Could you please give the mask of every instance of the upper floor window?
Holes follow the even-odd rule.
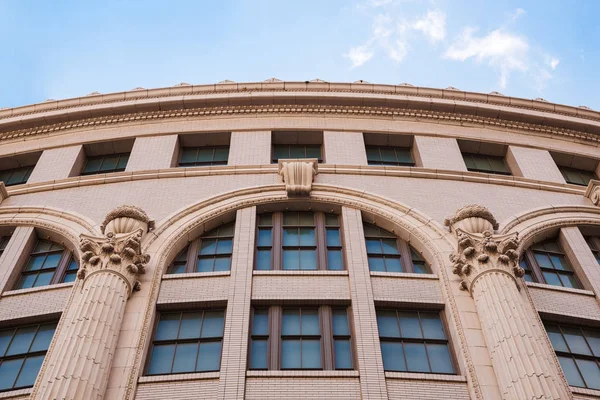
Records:
[[[455,370],[450,351],[447,336],[439,312],[411,311],[388,309],[379,309],[377,313],[377,322],[383,359],[384,369],[390,371],[454,374]]]
[[[600,237],[587,236],[586,239],[590,249],[594,255],[598,263],[600,264]]]
[[[22,167],[1,171],[0,172],[0,181],[4,182],[6,186],[9,186],[21,184],[25,184],[29,178],[33,170],[34,166],[28,166],[26,167]]]
[[[368,165],[414,166],[415,164],[412,153],[413,135],[388,134],[368,133],[364,133],[363,138],[365,143]]]
[[[252,318],[249,357],[249,369],[273,370],[284,369],[312,369],[341,370],[354,368],[352,345],[352,337],[346,308],[325,306],[317,307],[285,307],[274,306],[267,308],[254,308]]]
[[[229,146],[205,146],[201,147],[182,147],[178,167],[208,166],[217,165],[227,165],[229,153]]]
[[[10,236],[1,236],[0,239],[0,256],[2,255],[6,248],[10,240]]]
[[[218,371],[220,367],[224,324],[224,310],[196,310],[183,312],[161,312],[158,319],[146,372],[147,375],[170,374],[198,372]]]
[[[281,159],[292,159],[315,158],[320,162],[323,162],[322,152],[323,136],[323,132],[305,131],[282,132],[272,132],[272,162],[276,163]]]
[[[14,390],[33,386],[55,331],[56,323],[46,323],[44,324],[29,325],[3,329],[0,332],[0,391]]]
[[[572,184],[587,186],[591,180],[597,179],[596,174],[592,171],[585,170],[560,166],[559,165],[559,170],[560,170],[566,182]]]
[[[257,238],[257,245],[255,270],[343,270],[344,266],[339,218],[336,214],[327,214],[320,212],[302,212],[291,211],[263,214],[258,215]]]
[[[369,267],[370,271],[387,272],[400,272],[431,273],[430,268],[420,254],[405,242],[401,240],[391,233],[376,226],[364,223],[363,225],[365,237]]]
[[[35,153],[31,153],[21,154],[9,157],[0,158],[0,181],[4,182],[5,186],[9,186],[22,184],[26,184],[42,152],[37,152]]]
[[[507,145],[485,142],[478,142],[463,140],[457,140],[466,166],[468,171],[507,175],[511,175],[511,172],[506,163],[505,157],[507,149]]]
[[[597,174],[594,172],[598,170],[599,163],[598,159],[583,156],[580,154],[573,154],[550,152],[551,155],[567,183],[585,186],[587,186],[592,179],[598,179]]]
[[[531,282],[538,282],[547,284],[572,288],[582,288],[568,260],[557,239],[551,239],[546,241],[535,244],[525,251],[521,262],[521,266],[525,271],[524,280]]]
[[[544,323],[548,335],[558,358],[561,366],[569,385],[594,389],[600,389],[600,330],[583,327],[566,325],[547,322]]]
[[[125,171],[130,154],[128,153],[123,153],[117,154],[96,156],[87,158],[83,169],[81,175],[88,175],[106,173],[120,172]]]
[[[78,265],[71,252],[62,246],[46,240],[38,240],[25,266],[22,270],[20,277],[15,289],[29,288],[74,281],[77,273]]]
[[[234,222],[230,222],[205,233],[190,243],[175,259],[167,271],[168,274],[199,272],[229,271],[231,266],[231,260],[233,248],[234,226]]]

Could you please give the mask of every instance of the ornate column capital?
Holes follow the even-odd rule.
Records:
[[[288,196],[309,196],[314,178],[314,176],[318,174],[318,159],[280,159],[278,163],[279,173],[283,178]]]
[[[133,290],[139,290],[140,286],[137,276],[145,272],[145,264],[149,262],[150,256],[141,252],[141,242],[144,234],[154,227],[154,223],[141,208],[133,206],[120,206],[108,213],[101,227],[104,236],[99,237],[84,234],[80,235],[81,262],[77,277],[83,280],[84,285],[89,277],[102,272],[107,272],[115,274],[124,280],[128,286],[128,293],[131,294]]]
[[[584,196],[590,199],[593,204],[600,207],[600,180],[591,180],[588,185],[585,193]]]
[[[518,264],[519,255],[517,251],[518,245],[518,233],[499,235],[494,234],[494,230],[498,228],[498,224],[488,208],[477,205],[469,205],[460,209],[452,216],[446,219],[445,223],[457,238],[458,244],[457,251],[450,255],[450,260],[453,264],[453,273],[461,277],[461,290],[468,290],[472,295],[472,288],[479,277],[488,272],[504,273],[513,278],[518,288],[518,277],[524,276],[524,271]]]

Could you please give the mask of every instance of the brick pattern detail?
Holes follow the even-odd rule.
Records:
[[[438,400],[443,399],[462,400],[466,400],[470,399],[467,384],[462,382],[444,382],[423,380],[386,379],[389,400]]]
[[[416,159],[417,165],[427,168],[436,169],[443,169],[461,171],[467,171],[466,166],[456,139],[452,138],[444,138],[424,136],[414,136],[414,147],[413,151]]]
[[[256,207],[249,207],[237,211],[235,229],[235,236],[231,269],[232,274],[229,282],[227,307],[223,340],[223,349],[221,362],[220,377],[218,389],[218,398],[224,400],[244,397],[245,387],[245,376],[247,361],[250,309],[250,295],[252,288],[252,273],[254,253],[256,211]]]
[[[194,277],[179,279],[166,279],[162,281],[157,304],[196,302],[222,301],[227,299],[230,277],[228,276],[199,276],[194,273]],[[234,243],[239,239],[236,237]]]
[[[32,172],[27,183],[33,183],[57,180],[79,175],[83,167],[85,160],[85,155],[82,144],[76,146],[64,147],[44,150]]]
[[[246,386],[246,400],[312,399],[336,399],[340,400],[363,399],[371,399],[374,397],[361,397],[359,380],[356,378],[324,378],[287,377],[283,378],[248,378]]]
[[[387,392],[377,326],[373,292],[369,273],[367,256],[361,214],[359,210],[343,206],[342,211],[342,216],[344,223],[344,235],[345,252],[349,274],[351,296],[353,305],[352,310],[358,366],[360,377],[360,388],[362,399],[387,399]]]
[[[217,398],[219,383],[219,379],[211,379],[207,380],[196,380],[176,382],[163,382],[139,383],[135,399],[138,400],[178,400],[204,399],[213,399]]]
[[[253,300],[279,299],[316,300],[350,300],[348,280],[348,276],[330,276],[323,274],[317,274],[313,276],[309,276],[281,274],[281,275],[254,276],[252,296]]]
[[[559,183],[565,183],[564,178],[550,154],[547,150],[521,147],[515,146],[509,146],[506,156],[506,161],[513,175],[544,181],[549,181]]]
[[[231,135],[228,165],[265,165],[271,163],[271,131],[247,131],[245,132],[233,132]]]
[[[539,312],[544,312],[552,314],[557,314],[582,318],[589,319],[600,320],[600,306],[594,296],[576,293],[549,288],[542,288],[529,286],[528,289],[534,303],[535,308]]]
[[[0,321],[30,317],[38,315],[44,315],[63,312],[72,288],[71,284],[67,286],[62,285],[59,287],[48,286],[41,290],[31,291],[31,289],[17,292],[0,298]]]
[[[367,165],[366,151],[362,132],[351,132],[329,131],[324,131],[324,159],[327,164],[352,165]]]
[[[126,168],[126,172],[136,171],[165,169],[175,166],[175,158],[177,155],[178,135],[163,135],[165,136],[143,137],[136,138]]]
[[[371,280],[373,291],[373,296],[376,301],[388,301],[412,303],[433,303],[444,304],[438,280],[430,279],[407,278],[399,277],[385,277],[371,276]]]

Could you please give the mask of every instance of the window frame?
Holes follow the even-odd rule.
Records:
[[[6,181],[0,180],[7,186],[5,187],[26,184],[32,173],[36,165],[30,165],[28,166],[24,166],[13,168],[7,169],[0,171],[0,175],[7,173],[10,175]],[[8,183],[12,177],[15,173],[22,170],[26,171],[24,176],[21,180],[14,183]]]
[[[69,271],[69,267],[74,260],[77,266],[76,272],[79,268],[79,263],[73,252],[64,246],[52,241],[43,239],[37,238],[31,249],[27,258],[20,270],[20,272],[14,284],[14,290],[31,289],[63,283],[66,276]],[[58,265],[54,269],[54,273],[50,281],[47,285],[34,286],[27,288],[17,288],[23,276],[32,275],[41,271],[41,269],[36,271],[25,271],[26,268],[31,258],[36,247],[40,241],[48,242],[62,247],[63,249]],[[38,254],[49,254],[58,253],[58,251],[52,251]],[[52,268],[48,268],[50,271]]]
[[[479,153],[475,153],[466,151],[461,151],[462,156],[466,167],[468,171],[473,172],[485,173],[490,174],[495,174],[509,176],[513,175],[510,168],[507,163],[505,156],[498,156]],[[501,160],[507,171],[507,172],[495,170],[486,170],[478,168],[469,168],[467,161],[467,157],[475,157],[485,157],[490,165],[493,165],[488,161],[491,159],[497,160]],[[475,164],[474,160],[472,164]]]
[[[344,371],[357,370],[358,366],[356,350],[354,326],[351,305],[297,305],[272,305],[268,306],[260,305],[252,306],[249,328],[249,336],[247,352],[247,371],[265,371],[269,370],[290,371],[314,371],[333,370]],[[318,310],[319,322],[319,332],[321,364],[321,368],[282,368],[282,349],[283,313],[285,309],[307,309]],[[342,335],[334,335],[333,328],[333,310],[346,310],[349,336],[351,368],[335,368],[335,338]],[[252,341],[254,337],[263,340],[267,339],[267,368],[252,368]],[[254,319],[255,310],[267,310],[268,320],[268,335],[253,335]]]
[[[120,152],[122,153],[107,154],[91,156],[86,156],[84,165],[83,166],[80,175],[83,176],[123,172],[126,170],[131,154],[131,152]],[[102,170],[102,165],[107,157],[118,157],[116,167],[112,169]],[[95,160],[101,160],[102,160],[99,167],[97,171],[93,172],[85,172],[86,168],[90,161]],[[118,169],[118,166],[123,156],[127,156],[127,161],[124,167]]]
[[[398,166],[404,166],[413,167],[416,165],[412,151],[412,147],[393,146],[367,145],[365,145],[365,150],[367,158],[367,164],[370,165]],[[393,149],[396,160],[395,162],[382,160],[381,151],[382,147],[384,149]],[[410,162],[404,162],[398,161],[398,150],[403,150],[408,152],[412,161]],[[380,160],[373,160],[369,159],[369,149],[376,149],[379,154]]]
[[[551,284],[547,282],[543,274],[544,271],[553,272],[558,274],[555,269],[545,268],[541,267],[535,257],[535,252],[557,255],[563,256],[565,261],[569,264],[571,271],[561,270],[561,272],[572,275],[578,286],[573,289],[584,289],[583,283],[579,278],[572,264],[562,246],[558,238],[551,238],[532,244],[526,249],[523,252],[521,259],[519,263],[521,267],[525,269],[526,274],[529,272],[532,277],[532,282],[535,283],[545,284],[553,286],[569,288],[563,285],[560,277],[561,286]],[[531,249],[533,246],[546,243],[547,242],[555,242],[561,250],[561,252],[544,251]]]
[[[588,186],[590,180],[597,180],[598,178],[594,171],[581,169],[559,165],[558,164],[558,169],[559,169],[566,183],[581,186]],[[580,183],[572,181],[568,178],[568,173],[577,173],[578,177],[583,181],[587,180],[587,183]],[[582,172],[587,173],[592,176],[589,180],[582,178]]]
[[[230,145],[208,145],[206,146],[181,146],[178,157],[177,167],[184,168],[189,168],[203,166],[211,166],[228,165],[230,149]],[[208,149],[208,148],[212,149],[212,161],[198,161],[198,151],[201,149]],[[185,150],[189,150],[191,149],[195,149],[197,153],[195,162],[183,163],[182,158]],[[227,158],[223,161],[214,161],[215,153],[217,149],[227,149]]]
[[[345,247],[343,226],[340,214],[315,211],[275,211],[271,212],[257,213],[255,228],[255,239],[253,271],[317,271],[321,270],[330,271],[347,271],[347,264],[344,249]],[[315,248],[317,267],[316,269],[283,269],[283,253],[284,247],[283,243],[284,215],[285,212],[301,212],[312,213],[314,218],[314,224],[310,226],[315,228],[315,246],[306,246]],[[258,261],[258,251],[267,249],[268,247],[271,251],[270,258],[270,269],[257,269]],[[328,252],[331,251],[340,251],[342,259],[342,269],[329,269],[329,263]],[[258,241],[260,229],[271,229],[271,246],[260,246]],[[338,229],[340,240],[340,246],[327,245],[327,229]],[[260,225],[260,215],[267,215],[271,214],[271,225]],[[338,222],[338,226],[328,225],[326,221],[328,214],[335,215]]]

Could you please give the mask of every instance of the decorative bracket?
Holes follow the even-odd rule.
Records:
[[[588,185],[585,193],[584,196],[590,199],[593,204],[600,207],[600,180],[591,180]]]
[[[280,159],[278,163],[278,172],[283,178],[288,196],[309,196],[311,191],[314,178],[314,176],[318,174],[318,161],[315,157],[311,159]]]

